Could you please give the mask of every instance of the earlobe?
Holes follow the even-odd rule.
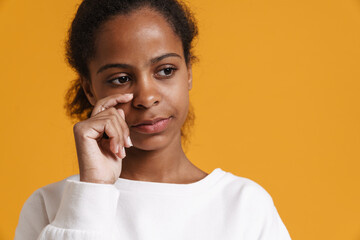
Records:
[[[188,72],[188,90],[190,91],[192,88],[192,68],[191,64],[188,64],[188,68],[187,66]]]
[[[91,84],[89,80],[83,77],[80,77],[80,82],[83,90],[88,100],[92,106],[94,106],[96,102],[96,98],[95,98]]]

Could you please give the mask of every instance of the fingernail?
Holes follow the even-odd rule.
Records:
[[[128,136],[127,141],[127,143],[130,147],[133,146],[132,142],[130,138],[130,136]]]
[[[118,144],[116,147],[116,152],[114,153],[118,154],[120,149],[120,146]]]
[[[123,146],[121,149],[121,154],[122,158],[125,158],[126,154],[125,152],[125,148]]]

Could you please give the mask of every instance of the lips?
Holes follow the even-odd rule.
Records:
[[[146,120],[142,121],[141,122],[131,126],[132,129],[138,132],[143,133],[150,134],[163,132],[167,127],[171,120],[171,117],[167,118],[158,118],[150,120]]]

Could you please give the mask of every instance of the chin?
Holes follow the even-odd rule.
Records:
[[[137,136],[134,134],[131,138],[135,149],[137,149],[145,151],[153,151],[163,149],[172,145],[176,144],[176,141],[178,141],[180,145],[181,141],[181,137],[179,133],[177,138],[177,136],[172,136],[167,134],[165,135],[161,134],[151,135],[141,136]]]

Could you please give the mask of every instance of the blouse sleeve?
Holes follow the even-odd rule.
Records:
[[[58,240],[62,239],[75,240],[90,240],[111,239],[115,220],[119,192],[113,185],[105,184],[88,183],[71,180],[67,180],[62,195],[60,204],[53,220],[49,220],[47,209],[53,207],[51,202],[46,205],[42,191],[37,191],[26,201],[21,212],[19,221],[15,235],[15,240]]]

